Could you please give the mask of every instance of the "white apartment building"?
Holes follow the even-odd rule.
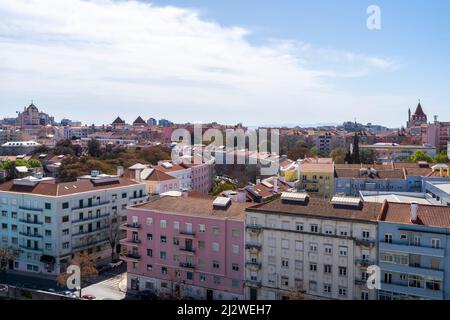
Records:
[[[246,209],[246,287],[245,294],[247,299],[269,300],[288,299],[297,290],[309,298],[350,300],[355,299],[376,299],[376,291],[367,289],[366,283],[367,275],[366,270],[368,266],[376,263],[377,252],[376,248],[377,226],[376,217],[382,205],[373,203],[364,203],[358,198],[335,197],[331,200],[311,198],[305,193],[284,192],[281,197],[270,202],[257,205]]]
[[[0,247],[12,247],[18,254],[17,259],[9,261],[8,269],[50,275],[56,275],[65,270],[70,259],[79,252],[87,252],[99,263],[110,260],[113,254],[111,243],[113,244],[115,254],[120,250],[119,241],[125,234],[119,231],[119,225],[126,220],[126,207],[146,201],[145,185],[134,181],[116,176],[104,175],[94,171],[91,175],[81,177],[75,182],[58,183],[52,178],[44,178],[40,176],[18,179],[6,182],[0,185]]]

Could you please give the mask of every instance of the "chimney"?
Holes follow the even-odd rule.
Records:
[[[124,174],[124,168],[122,166],[118,166],[117,169],[117,176],[122,177]]]
[[[418,212],[419,206],[417,202],[412,202],[411,204],[410,215],[410,219],[412,223],[417,223],[418,216]]]
[[[273,182],[273,189],[275,193],[278,193],[278,177],[274,177],[273,180],[274,184]]]

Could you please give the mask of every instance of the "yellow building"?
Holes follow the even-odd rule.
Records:
[[[296,186],[298,190],[305,190],[311,195],[323,198],[331,198],[333,194],[334,190],[334,164],[330,161],[323,161],[324,163],[317,161],[312,162],[304,161],[297,167],[297,176],[299,179]]]

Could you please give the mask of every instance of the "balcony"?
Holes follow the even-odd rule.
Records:
[[[40,234],[37,233],[19,232],[19,235],[26,237],[33,238],[42,238],[44,237]]]
[[[430,277],[440,279],[444,279],[444,270],[436,269],[432,269],[431,267],[427,267],[414,264],[407,265],[393,264],[392,263],[380,262],[379,265],[382,270],[394,273],[402,273],[413,274],[425,277]]]
[[[361,238],[357,238],[356,237],[355,242],[357,246],[362,246],[366,247],[371,248],[375,245],[375,239]]]
[[[119,227],[124,230],[129,230],[133,231],[138,230],[142,227],[141,224],[135,223],[131,223],[133,224],[124,224]]]
[[[22,245],[18,246],[23,250],[33,252],[42,252],[43,250],[42,248],[36,247],[31,247]]]
[[[260,251],[262,247],[262,245],[258,243],[248,243],[245,245],[246,249],[248,249],[252,251]]]
[[[363,279],[356,278],[355,281],[355,285],[362,285],[366,286],[367,284],[367,280],[363,280]]]
[[[367,259],[355,259],[355,264],[362,267],[368,267],[368,266],[376,264],[375,260]]]
[[[139,195],[135,197],[134,196],[129,198],[129,200],[144,200],[149,196],[145,195]]]
[[[139,253],[135,252],[130,252],[120,255],[120,258],[123,260],[133,262],[137,262],[141,259],[141,255]]]
[[[94,221],[99,219],[103,219],[108,217],[111,215],[108,213],[104,214],[102,214],[98,216],[94,216],[82,218],[82,219],[73,220],[72,223],[75,224],[81,223],[89,221]]]
[[[139,239],[122,239],[118,242],[123,245],[128,246],[138,247],[141,242],[141,240]]]
[[[26,211],[39,212],[43,212],[43,209],[41,208],[34,208],[26,206],[19,206],[19,209],[22,210]]]
[[[409,295],[416,297],[423,297],[421,298],[440,300],[444,299],[444,295],[442,290],[433,290],[422,288],[415,287],[411,287],[407,285],[398,283],[387,283],[381,282],[381,290],[393,292],[402,294]]]
[[[378,246],[379,246],[379,251],[386,251],[403,253],[428,256],[444,258],[445,252],[444,254],[444,249],[440,248],[434,248],[422,246],[414,246],[407,243],[394,242],[392,243],[380,242]]]
[[[262,285],[261,281],[257,280],[246,280],[245,283],[247,286],[252,287],[260,288]]]
[[[98,232],[100,232],[106,230],[110,228],[110,226],[103,226],[103,227],[91,230],[81,231],[72,234],[73,237],[77,237],[86,235],[90,234],[94,234]]]
[[[196,235],[194,231],[190,230],[180,230],[179,233],[180,237],[191,239],[195,237],[195,235]]]
[[[37,225],[43,225],[43,222],[41,221],[29,219],[19,219],[19,222],[24,224]]]
[[[195,265],[191,263],[187,262],[180,262],[179,265],[182,268],[191,269],[195,269]]]
[[[71,209],[72,211],[81,210],[85,209],[94,208],[107,205],[110,204],[110,201],[102,201],[104,202],[99,202],[94,204],[83,206],[72,207]]]
[[[247,266],[254,269],[259,269],[257,270],[261,269],[262,265],[260,262],[252,261],[248,261],[246,262],[246,266]]]
[[[246,224],[246,229],[247,229],[251,232],[256,233],[260,233],[262,231],[263,227],[263,226],[256,224],[248,224],[247,226]]]
[[[109,238],[103,238],[103,239],[83,244],[80,244],[72,247],[73,251],[74,250],[80,251],[85,249],[103,244],[107,242],[109,242]]]
[[[192,248],[180,248],[179,250],[183,253],[191,255],[194,255],[195,254],[195,250]]]

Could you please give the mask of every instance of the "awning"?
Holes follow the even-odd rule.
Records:
[[[55,257],[47,255],[42,255],[40,259],[40,261],[48,264],[54,264],[56,260],[55,261]]]

